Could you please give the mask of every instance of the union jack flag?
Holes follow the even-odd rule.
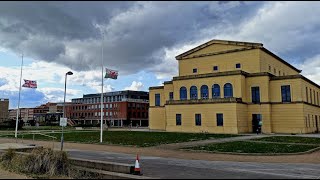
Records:
[[[106,67],[106,73],[105,78],[117,79],[118,73],[119,72],[114,70],[108,69]]]
[[[32,88],[37,88],[37,82],[35,81],[29,80],[25,80],[24,78],[25,83],[21,86],[23,87]]]

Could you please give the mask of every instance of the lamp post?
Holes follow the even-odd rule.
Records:
[[[72,75],[74,74],[70,71],[66,73],[65,76],[65,86],[64,97],[63,112],[63,118],[65,118],[65,105],[66,93],[66,89],[67,75]],[[63,134],[63,127],[65,126],[62,126],[62,130],[61,141],[61,152],[63,149],[63,143],[64,139]]]

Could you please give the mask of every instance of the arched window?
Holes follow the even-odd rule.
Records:
[[[201,88],[201,98],[203,99],[207,99],[209,95],[208,94],[208,86],[206,85],[202,85]]]
[[[214,84],[212,87],[212,98],[220,98],[220,86],[218,84]]]
[[[233,92],[232,85],[230,83],[226,83],[224,86],[224,95],[225,99],[227,97],[233,97]]]
[[[180,90],[180,100],[186,100],[187,98],[187,91],[186,87],[181,87]]]
[[[190,99],[197,99],[197,87],[195,86],[191,86],[190,91]]]

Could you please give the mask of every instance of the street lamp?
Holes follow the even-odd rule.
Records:
[[[65,86],[64,97],[63,112],[63,118],[65,118],[65,105],[66,93],[66,89],[67,75],[72,75],[74,74],[70,71],[66,73],[65,76]],[[63,142],[64,140],[63,137],[64,139],[63,134],[63,127],[65,126],[62,126],[62,130],[61,141],[61,152],[63,149]]]

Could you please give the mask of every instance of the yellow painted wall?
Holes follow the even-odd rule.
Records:
[[[174,88],[173,90],[173,84],[166,84],[164,87],[164,100],[166,101],[170,99],[170,95],[169,92],[173,92]],[[175,94],[174,95],[175,97]]]
[[[247,46],[234,45],[218,44],[213,44],[209,46],[199,50],[189,55],[185,56],[186,57],[188,58],[193,56],[198,55],[210,53],[212,53],[224,51],[236,49],[240,49],[245,47]]]
[[[201,57],[182,60],[179,60],[179,75],[182,76],[197,74],[203,74],[215,72],[222,72],[227,71],[242,70],[247,72],[252,73],[260,72],[259,49],[252,49],[254,50],[241,51],[233,53],[222,54],[210,56]],[[236,69],[235,65],[238,63],[241,63],[241,68]],[[218,71],[213,71],[213,66],[218,66]],[[198,73],[193,73],[194,68],[198,69]]]
[[[252,105],[248,105],[248,111],[247,109],[248,115],[248,124],[249,132],[253,132],[252,127],[252,114],[261,114],[262,118],[262,124],[263,122],[262,128],[262,132],[265,133],[271,133],[272,131],[272,123],[271,110],[272,105],[270,104],[250,104]]]
[[[301,103],[294,103],[290,104],[273,104],[272,107],[271,115],[272,119],[272,131],[275,133],[306,133],[306,131],[304,123],[303,104]]]
[[[286,79],[284,80],[274,80],[270,81],[270,88],[271,102],[282,102],[281,90],[281,86],[284,85],[290,85],[291,99],[291,101],[302,101],[301,80],[299,79]]]
[[[165,130],[166,122],[165,112],[165,108],[163,107],[149,107],[149,127],[150,129],[159,130]]]
[[[250,124],[248,120],[248,106],[246,104],[242,104],[238,103],[236,105],[236,117],[237,123],[238,133],[246,133],[251,132],[249,126],[250,128]]]
[[[241,88],[242,83],[241,78],[242,80],[242,75],[232,75],[230,76],[212,77],[197,79],[191,79],[185,80],[173,81],[174,95],[174,99],[179,101],[180,97],[180,88],[183,86],[187,88],[187,99],[190,99],[190,89],[192,85],[197,86],[198,92],[198,99],[200,99],[201,95],[201,91],[200,90],[202,85],[207,85],[208,87],[209,94],[209,98],[212,98],[212,88],[213,84],[219,84],[220,88],[220,96],[224,98],[224,85],[227,83],[231,83],[233,87],[233,96],[236,97],[242,97],[242,86]]]
[[[167,125],[166,130],[173,132],[198,132],[221,133],[226,133],[237,134],[238,132],[237,128],[236,109],[236,103],[225,103],[221,104],[207,104],[185,105],[166,105],[165,110],[166,108],[166,115]],[[222,126],[217,126],[216,117],[216,113],[223,113],[224,125]],[[195,126],[195,114],[201,114],[201,126]],[[182,126],[176,126],[176,114],[181,114],[182,118]]]
[[[304,126],[306,133],[314,133],[316,130],[317,129],[316,124],[316,117],[317,115],[318,126],[318,130],[320,130],[320,108],[310,105],[304,104],[303,107],[304,113],[304,117],[305,121],[304,122]]]
[[[314,85],[306,81],[301,79],[301,84],[303,101],[306,102],[317,105],[320,105],[320,89]],[[311,90],[311,97],[313,98],[310,98],[310,88]],[[307,94],[306,91],[306,87],[307,89]],[[308,99],[307,97],[308,94]]]
[[[160,106],[164,106],[164,105],[166,102],[164,89],[153,89],[149,91],[149,105],[150,107],[155,106],[155,94],[160,94]]]
[[[259,87],[260,95],[260,102],[269,102],[270,96],[269,91],[270,93],[269,86],[269,79],[271,79],[267,76],[259,76],[255,77],[247,77],[246,80],[246,87],[245,85],[246,94],[243,94],[247,96],[244,99],[243,97],[243,101],[250,103],[252,102],[252,92],[251,88],[254,87],[258,86]]]
[[[283,76],[283,71],[285,74],[286,75],[294,75],[299,74],[299,73],[295,71],[295,70],[281,62],[273,57],[267,53],[261,50],[259,50],[260,52],[260,56],[261,72],[268,72],[274,75],[279,76],[279,71],[281,72],[280,76]],[[269,66],[271,66],[271,71],[269,71]],[[276,69],[276,73],[274,72],[274,68]]]

